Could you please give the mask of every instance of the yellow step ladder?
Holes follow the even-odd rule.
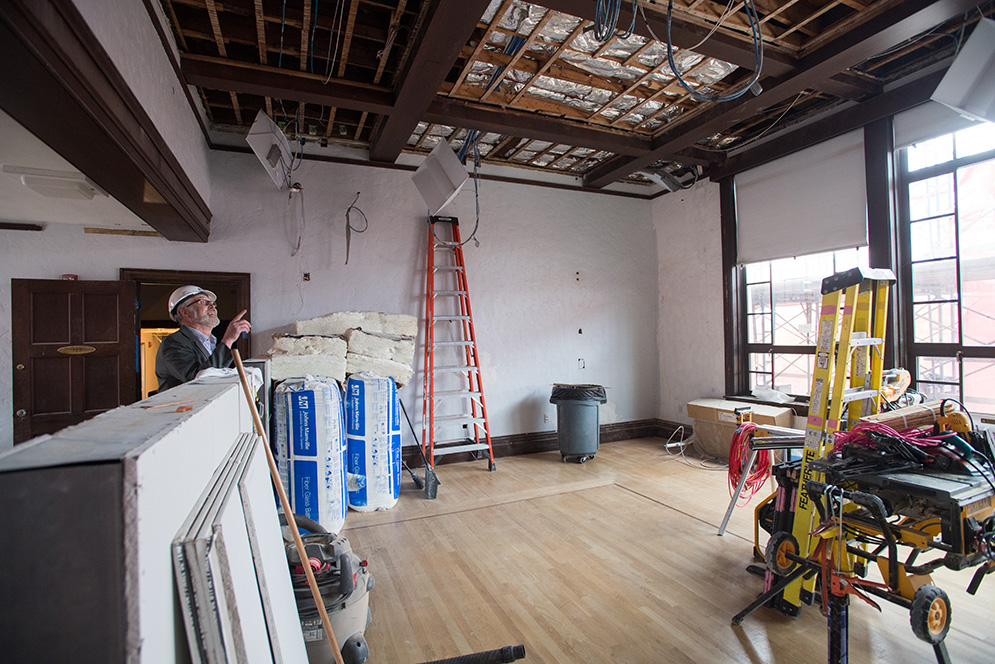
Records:
[[[886,269],[855,268],[826,277],[821,284],[822,299],[809,408],[805,432],[798,489],[794,507],[792,534],[798,542],[801,557],[810,557],[819,541],[809,535],[816,526],[814,502],[804,489],[809,480],[823,481],[822,476],[810,467],[812,461],[823,457],[832,449],[834,433],[841,430],[840,421],[846,406],[847,429],[851,428],[861,417],[879,412],[889,287],[895,280],[894,272]],[[816,578],[796,580],[783,590],[783,601],[798,607],[802,601],[810,604]]]

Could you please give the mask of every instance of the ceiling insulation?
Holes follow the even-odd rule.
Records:
[[[339,144],[368,149],[372,161],[394,161],[401,152],[426,154],[445,139],[458,151],[474,139],[482,162],[571,175],[596,188],[619,180],[650,184],[645,172],[663,169],[688,183],[723,162],[728,155],[842,106],[876,99],[891,85],[929,65],[949,59],[982,15],[992,14],[992,3],[960,0],[753,0],[764,49],[758,90],[728,102],[700,101],[694,97],[727,95],[743,90],[753,77],[755,56],[747,5],[740,1],[673,0],[669,62],[667,2],[640,0],[634,22],[629,3],[622,4],[614,38],[597,40],[596,0],[547,0],[541,4],[515,0],[260,0],[161,0],[179,51],[182,76],[195,88],[212,130],[244,133],[261,107],[293,137],[321,145]]]

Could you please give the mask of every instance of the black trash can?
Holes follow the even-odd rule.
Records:
[[[599,405],[607,402],[605,387],[597,385],[554,385],[550,399],[557,407],[557,436],[559,448],[564,462],[570,461],[584,463],[595,455],[599,447]]]

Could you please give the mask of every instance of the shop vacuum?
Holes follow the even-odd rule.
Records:
[[[369,648],[363,633],[373,619],[369,607],[369,594],[374,586],[374,579],[365,562],[355,554],[346,538],[330,533],[318,523],[306,517],[294,515],[298,528],[309,532],[301,537],[333,631],[345,664],[363,664],[369,657]],[[309,664],[330,664],[334,659],[315,603],[291,533],[287,532],[286,519],[281,515],[284,531],[285,548]]]

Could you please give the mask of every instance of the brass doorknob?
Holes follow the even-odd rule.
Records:
[[[25,369],[25,365],[21,364],[16,365],[16,367],[17,370],[23,370]]]
[[[20,409],[16,411],[17,418],[18,417],[24,417],[27,415],[27,411],[24,409]]]

